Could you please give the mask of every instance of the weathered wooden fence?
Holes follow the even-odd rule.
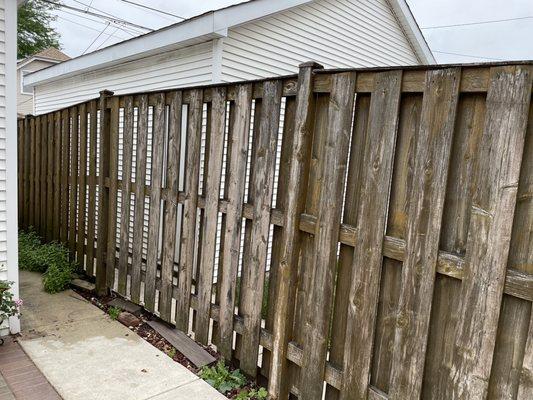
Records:
[[[235,360],[246,374],[266,377],[272,398],[320,399],[324,390],[327,399],[533,399],[533,147],[532,64],[525,63],[421,68],[323,71],[314,64],[302,64],[299,75],[262,81],[116,96],[104,91],[100,98],[59,111],[19,121],[19,206],[21,227],[32,226],[47,239],[65,242],[101,292],[112,289],[193,335],[200,343],[214,343],[225,357]]]

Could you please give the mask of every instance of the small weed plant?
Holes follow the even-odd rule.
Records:
[[[176,350],[175,348],[171,348],[167,351],[167,355],[171,358],[173,359],[176,355]]]
[[[21,269],[29,271],[42,273],[44,290],[49,293],[57,293],[67,289],[71,281],[76,268],[75,264],[70,262],[68,249],[64,246],[58,243],[54,242],[43,244],[35,231],[31,230],[27,232],[23,231],[19,231],[19,264]]]
[[[204,367],[200,372],[200,377],[221,393],[225,394],[235,389],[239,389],[246,385],[247,382],[245,376],[238,370],[230,371],[226,366],[221,359],[214,367]]]
[[[117,320],[122,310],[118,307],[113,306],[108,309],[108,313],[111,319],[116,320]]]
[[[202,379],[224,395],[228,395],[246,386],[248,382],[246,378],[238,369],[231,371],[225,364],[223,360],[220,360],[215,366],[202,368],[199,374]],[[261,387],[257,389],[240,390],[234,398],[237,400],[265,400],[269,397],[266,389]]]
[[[266,389],[262,387],[258,389],[253,389],[249,391],[245,390],[241,391],[235,398],[235,400],[266,400],[268,397],[268,393]]]

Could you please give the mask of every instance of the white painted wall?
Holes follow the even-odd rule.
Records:
[[[212,41],[207,42],[125,63],[121,65],[90,72],[35,87],[35,115],[41,114],[98,97],[100,90],[110,90],[118,94],[145,91],[152,91],[175,87],[194,86],[212,83]]]
[[[318,0],[257,21],[229,29],[227,38],[223,38],[222,71],[222,81],[227,82],[295,73],[299,64],[311,60],[316,61],[328,68],[368,67],[390,65],[411,65],[420,63],[413,49],[386,0]]]
[[[17,4],[16,0],[0,0],[0,278],[15,282],[13,289],[14,295],[18,298],[18,264],[17,209],[17,158],[16,119],[16,36]],[[9,325],[12,334],[20,331],[20,324],[18,318],[10,318]],[[0,329],[0,335],[7,333],[5,329]]]

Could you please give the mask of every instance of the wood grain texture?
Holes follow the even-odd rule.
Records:
[[[166,95],[169,106],[167,161],[166,188],[168,189],[170,199],[165,201],[164,214],[163,236],[161,270],[161,284],[159,310],[161,318],[167,322],[171,322],[172,295],[174,263],[176,244],[177,202],[178,192],[180,159],[182,118],[182,92],[172,92]]]
[[[399,97],[402,75],[400,70],[376,75],[376,90],[371,94],[367,138],[364,144],[361,183],[361,197],[357,214],[357,229],[361,236],[356,245],[354,251],[346,327],[346,345],[343,364],[345,373],[344,382],[340,395],[340,399],[347,399],[354,391],[356,398],[366,397],[368,391],[371,354],[381,271],[383,237],[386,226],[386,216],[392,173],[392,165],[398,120]],[[355,342],[363,344],[358,346]]]
[[[68,235],[68,224],[69,202],[69,192],[68,187],[70,143],[70,123],[68,110],[62,110],[61,125],[61,171],[61,196],[60,203],[61,211],[60,234],[60,242],[67,245]]]
[[[146,275],[144,299],[145,308],[151,312],[155,312],[156,294],[155,283],[159,258],[159,247],[161,204],[161,196],[163,165],[163,159],[165,124],[165,99],[164,94],[157,94],[155,100],[153,115],[153,137],[151,180],[150,207],[148,229],[148,247],[146,259]]]
[[[233,109],[233,121],[228,139],[231,143],[230,148],[228,173],[226,177],[226,189],[228,201],[228,206],[226,214],[225,227],[223,231],[223,246],[224,250],[219,267],[221,271],[221,276],[219,289],[220,293],[219,339],[217,349],[225,359],[231,360],[233,348],[233,322],[235,311],[235,300],[237,277],[239,262],[241,241],[242,213],[245,188],[246,166],[248,151],[248,141],[250,130],[250,123],[252,104],[252,85],[238,85],[236,98]]]
[[[332,76],[332,89],[329,102],[328,129],[325,133],[326,139],[320,192],[316,234],[313,251],[313,263],[308,272],[310,276],[310,291],[306,300],[305,331],[302,345],[305,350],[301,368],[306,372],[301,377],[300,391],[303,399],[321,399],[323,385],[329,330],[329,324],[333,294],[334,277],[336,266],[337,239],[339,234],[342,204],[338,199],[343,198],[345,173],[346,171],[353,113],[356,73],[341,73]]]
[[[131,202],[131,195],[132,163],[134,118],[133,99],[130,95],[124,98],[124,111],[123,142],[122,163],[121,219],[120,222],[120,245],[118,267],[118,291],[121,295],[126,296],[128,270],[129,230]]]
[[[87,188],[86,184],[87,180],[87,106],[85,103],[79,106],[79,155],[78,192],[78,204],[77,227],[76,259],[81,269],[85,269],[84,261],[85,259],[86,229],[86,224]]]
[[[244,320],[244,329],[240,367],[248,375],[255,376],[257,369],[259,338],[261,325],[261,314],[270,223],[270,214],[274,180],[276,150],[279,127],[282,88],[281,81],[268,81],[263,84],[263,98],[261,108],[261,116],[258,134],[253,140],[256,147],[256,156],[254,160],[254,172],[250,190],[253,192],[252,196],[254,204],[249,258],[244,260],[247,266],[243,271],[241,292],[242,298],[242,306],[239,311]]]
[[[208,338],[210,319],[209,311],[211,306],[211,292],[212,288],[218,215],[218,205],[222,167],[222,162],[226,113],[226,88],[218,88],[213,90],[212,98],[209,149],[206,185],[204,189],[205,193],[205,217],[203,225],[202,242],[202,247],[199,268],[198,291],[199,307],[197,315],[195,337],[202,344],[208,344]]]
[[[53,221],[54,217],[53,212],[53,199],[54,193],[53,189],[54,163],[54,146],[55,142],[54,133],[54,114],[49,114],[47,117],[47,155],[46,178],[46,203],[45,207],[46,223],[46,241],[53,241]]]
[[[76,228],[77,220],[78,198],[78,161],[79,149],[79,119],[78,108],[74,106],[70,110],[69,114],[71,127],[70,132],[70,155],[69,190],[69,223],[68,227],[69,231],[68,235],[70,256],[72,260],[75,258],[75,254],[77,239],[77,233]]]
[[[98,295],[106,295],[109,291],[107,267],[106,264],[106,253],[108,246],[108,231],[109,195],[109,191],[106,185],[106,181],[109,177],[110,169],[110,111],[108,108],[109,97],[113,94],[109,92],[101,92],[99,102],[100,117],[99,134],[99,148],[98,203],[98,227],[97,240],[96,263],[96,290]]]
[[[61,210],[60,206],[61,196],[61,154],[62,146],[61,142],[62,138],[61,133],[61,114],[59,111],[54,114],[54,152],[53,193],[53,231],[52,236],[53,240],[58,241],[60,240],[60,230]],[[25,177],[28,173],[25,169]]]
[[[481,142],[481,151],[473,201],[466,254],[465,274],[461,288],[459,318],[454,364],[452,370],[452,384],[447,395],[460,399],[481,399],[486,397],[487,393],[503,290],[518,183],[523,148],[531,93],[531,72],[528,67],[514,66],[492,68],[487,100],[487,110],[484,133]]]
[[[412,191],[407,224],[406,255],[402,270],[400,300],[393,351],[390,398],[420,398],[433,291],[435,279],[448,167],[452,143],[457,106],[460,77],[460,69],[447,69],[428,72],[416,149]]]
[[[130,289],[132,301],[136,303],[140,303],[141,291],[142,244],[143,242],[143,224],[145,208],[145,190],[146,174],[147,152],[148,130],[148,95],[141,95],[138,100],[138,123],[136,149],[136,167],[135,180],[136,184],[134,192],[135,203],[133,229],[133,233],[131,279],[131,287]]]
[[[312,126],[315,102],[313,95],[313,68],[321,68],[317,65],[301,66],[298,78],[298,94],[296,101],[294,120],[294,135],[292,143],[292,152],[289,159],[289,170],[286,185],[292,189],[287,191],[283,221],[283,229],[277,278],[276,309],[273,325],[272,352],[268,393],[272,399],[288,398],[290,388],[288,377],[287,347],[290,339],[294,312],[296,275],[298,267],[298,257],[300,249],[300,217],[305,208],[305,203],[311,147],[313,136]]]
[[[195,259],[196,239],[196,225],[200,161],[201,130],[202,128],[203,94],[202,90],[194,90],[190,92],[190,98],[188,107],[187,126],[187,152],[185,168],[185,195],[182,227],[180,262],[178,280],[178,286],[180,295],[176,297],[176,325],[178,329],[187,332],[189,323],[190,299],[191,286]]]
[[[87,236],[86,259],[86,272],[89,277],[94,275],[95,240],[96,218],[96,169],[97,131],[97,101],[93,101],[89,103],[89,114],[88,151],[88,175],[87,179],[88,193],[87,216]]]

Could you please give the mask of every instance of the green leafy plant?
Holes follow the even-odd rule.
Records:
[[[262,387],[258,389],[253,389],[249,391],[245,390],[239,392],[235,398],[235,400],[266,400],[268,397],[268,393],[266,389]]]
[[[54,294],[66,290],[69,286],[72,279],[73,271],[72,265],[67,263],[62,265],[54,263],[49,266],[47,270],[43,276],[43,282],[44,290],[49,293]]]
[[[246,383],[246,378],[238,369],[230,371],[221,359],[214,367],[204,367],[200,372],[199,376],[221,393],[225,394],[235,389],[242,388]]]
[[[108,313],[111,319],[115,320],[118,319],[119,316],[122,311],[119,307],[118,307],[113,306],[108,309]]]
[[[174,348],[172,348],[168,350],[167,353],[168,356],[173,359],[174,358],[176,354],[176,349]]]
[[[72,279],[73,274],[76,269],[76,264],[70,262],[68,249],[64,246],[56,242],[42,244],[39,236],[35,231],[31,230],[27,232],[23,231],[19,232],[19,264],[21,269],[30,271],[43,273],[43,283],[45,291],[49,293],[56,293],[67,289]]]
[[[13,294],[9,290],[13,283],[8,281],[0,280],[0,323],[4,320],[10,317],[14,316],[18,316],[20,313],[20,308],[22,305],[22,300],[14,298]]]

